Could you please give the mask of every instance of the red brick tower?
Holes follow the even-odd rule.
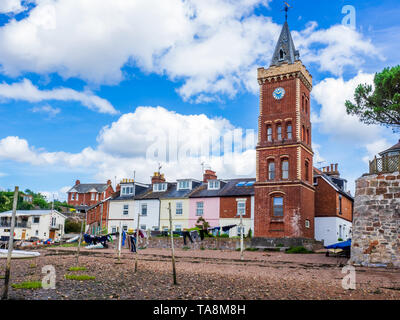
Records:
[[[285,237],[298,238],[314,238],[314,199],[315,189],[313,185],[313,153],[311,145],[310,94],[312,87],[312,77],[300,60],[299,53],[295,48],[287,22],[285,22],[270,65],[268,69],[258,68],[258,79],[260,87],[260,107],[258,144],[256,149],[257,155],[257,181],[255,187],[255,237],[281,238]]]

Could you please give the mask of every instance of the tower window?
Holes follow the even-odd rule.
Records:
[[[281,169],[282,167],[282,179],[285,180],[289,179],[289,163],[288,159],[284,159],[283,161],[282,159]]]
[[[302,126],[302,141],[305,141],[305,128],[306,127]]]
[[[292,139],[292,125],[293,124],[289,123],[287,125],[287,139],[290,139],[288,140]]]
[[[270,161],[268,164],[268,180],[274,180],[275,178],[275,163],[274,161]]]
[[[309,129],[307,129],[307,134],[306,138],[307,140],[307,144],[310,144],[310,138]]]
[[[307,160],[305,163],[305,180],[308,181],[309,181],[309,164]]]
[[[268,142],[272,142],[272,129],[271,125],[267,125],[267,140]]]
[[[283,217],[283,197],[274,197],[273,200],[273,215],[277,217]]]
[[[279,141],[282,140],[282,126],[279,124],[277,127],[277,137]]]
[[[284,58],[284,53],[283,49],[280,49],[279,58],[281,62]]]

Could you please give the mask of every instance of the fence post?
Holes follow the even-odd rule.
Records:
[[[2,300],[4,300],[8,299],[8,293],[10,274],[11,264],[11,260],[13,248],[14,237],[14,233],[16,216],[16,212],[18,199],[19,188],[17,185],[14,192],[13,207],[11,221],[10,235],[8,248],[8,252],[6,266],[4,285],[4,289],[3,293]]]
[[[135,273],[137,272],[138,260],[138,252],[139,236],[139,226],[140,228],[139,222],[140,212],[138,212],[137,224],[136,237],[136,246],[135,263]]]
[[[174,250],[174,242],[173,235],[172,218],[171,208],[171,204],[169,201],[168,211],[169,209],[169,218],[170,226],[171,244],[172,258],[173,276],[173,280],[175,286],[177,284],[176,275],[175,261]]]

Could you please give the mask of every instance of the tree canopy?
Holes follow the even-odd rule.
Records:
[[[345,103],[347,113],[351,115],[355,115],[359,117],[361,121],[366,124],[374,124],[383,125],[393,129],[393,131],[400,131],[400,65],[392,68],[386,68],[381,72],[376,74],[374,78],[374,86],[366,84],[361,84],[356,88],[354,96],[355,104],[347,100]]]

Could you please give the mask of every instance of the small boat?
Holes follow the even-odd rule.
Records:
[[[12,259],[19,259],[28,258],[32,258],[40,256],[40,253],[38,252],[30,251],[16,250],[12,250]],[[6,249],[0,249],[0,259],[7,259],[8,254],[8,250]]]

